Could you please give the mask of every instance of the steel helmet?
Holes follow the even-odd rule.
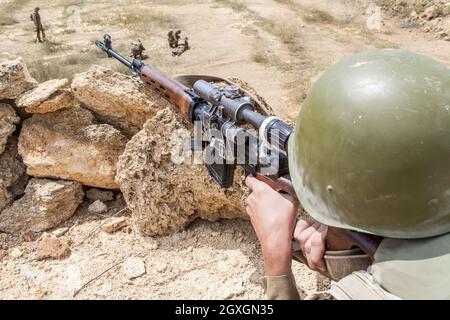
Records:
[[[392,238],[417,238],[428,237],[450,232],[450,69],[443,64],[425,56],[398,49],[373,49],[344,59],[333,66],[314,84],[300,111],[294,132],[289,141],[289,162],[291,177],[302,205],[309,214],[318,221],[327,225],[361,231]]]

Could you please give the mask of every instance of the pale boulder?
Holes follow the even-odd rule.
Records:
[[[82,201],[84,195],[81,184],[74,181],[70,181],[43,179],[37,179],[35,178],[30,180],[25,190],[25,195],[14,202],[8,207],[4,209],[0,215],[0,232],[6,232],[10,233],[19,232],[39,232],[53,228],[70,218],[75,212],[78,206]]]
[[[423,18],[426,20],[431,20],[437,17],[438,7],[434,5],[429,6],[431,7],[426,8],[422,14],[422,18]]]
[[[177,148],[173,143],[171,138],[173,134],[185,128],[179,114],[171,108],[167,108],[158,112],[155,117],[147,121],[143,129],[130,140],[124,152],[119,159],[116,180],[120,187],[128,207],[132,212],[132,219],[133,230],[137,230],[147,236],[163,235],[182,229],[196,218],[215,220],[223,218],[247,218],[242,201],[245,196],[245,189],[242,184],[243,178],[242,171],[237,170],[235,176],[235,187],[227,189],[222,189],[213,182],[204,165],[176,164],[177,160],[173,162],[171,152]],[[179,158],[183,158],[182,151]]]
[[[0,100],[9,99],[14,99],[21,94],[26,91],[33,88],[38,84],[36,80],[32,78],[28,71],[27,67],[22,58],[20,57],[14,60],[7,60],[0,63]]]
[[[107,211],[108,209],[106,205],[101,201],[99,200],[97,200],[88,206],[88,212],[90,213],[97,214],[101,214]]]
[[[92,111],[100,121],[110,124],[119,129],[128,136],[132,136],[142,128],[146,120],[152,117],[160,109],[170,105],[165,100],[145,87],[139,80],[113,71],[99,66],[92,66],[90,71],[76,75],[71,85],[72,91],[76,99],[83,103],[85,107]]]
[[[69,256],[71,252],[70,248],[67,243],[62,240],[58,239],[57,237],[45,234],[41,240],[37,243],[35,255],[35,260],[54,259],[63,259]]]
[[[134,279],[139,277],[145,274],[146,272],[145,264],[143,260],[141,258],[137,257],[130,257],[125,260],[122,265],[123,271],[128,278],[129,280]]]
[[[108,189],[114,189],[119,188],[115,182],[116,166],[119,155],[123,152],[127,139],[117,130],[106,124],[97,124],[91,112],[78,106],[73,107],[46,114],[34,114],[32,118],[25,120],[19,138],[19,151],[27,168],[27,173],[32,176],[41,177],[51,177],[78,181],[85,185]]]
[[[35,88],[24,93],[18,97],[15,101],[16,106],[19,108],[25,108],[26,111],[32,113],[41,113],[50,112],[58,110],[57,107],[65,106],[64,100],[66,100],[71,96],[66,94],[62,97],[57,97],[64,92],[57,92],[69,83],[67,79],[53,79],[40,84]],[[42,103],[45,106],[41,106]]]
[[[29,113],[47,113],[56,111],[65,108],[71,107],[74,100],[73,96],[69,90],[58,90],[47,100],[34,107],[25,107],[25,111]]]
[[[114,217],[116,218],[112,218],[103,225],[102,226],[102,230],[106,232],[111,234],[116,232],[128,226],[128,219],[125,217]]]

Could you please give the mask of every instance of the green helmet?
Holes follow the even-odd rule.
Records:
[[[366,232],[386,237],[403,238],[417,238],[428,237],[450,232],[450,70],[444,65],[422,55],[395,49],[375,49],[352,56],[339,62],[326,72],[313,86],[300,111],[294,132],[289,141],[289,162],[291,177],[302,205],[309,214],[318,221],[327,225]]]

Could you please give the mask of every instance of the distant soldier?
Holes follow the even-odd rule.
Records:
[[[106,34],[104,36],[104,42],[105,46],[109,49],[112,49],[112,39],[110,35]],[[110,58],[112,57],[108,52],[108,57]]]
[[[147,50],[143,47],[143,46],[140,40],[138,39],[137,41],[133,41],[131,44],[131,57],[134,57],[132,58],[136,59],[139,57],[142,61],[144,58],[143,51]]]
[[[190,49],[190,47],[188,43],[188,37],[186,37],[185,36],[183,45],[184,47],[184,51],[186,51]]]
[[[37,32],[37,39],[36,41],[42,42],[45,40],[45,36],[44,29],[41,22],[41,18],[39,12],[40,8],[38,7],[36,7],[32,13],[31,12],[30,19],[34,22],[35,30],[36,34]],[[42,40],[41,37],[41,33],[42,35]]]
[[[186,51],[190,49],[188,42],[188,37],[185,37],[183,42],[179,43],[178,44],[176,48],[172,51],[172,55],[175,56],[180,56]]]
[[[174,35],[174,39],[177,47],[179,44],[180,39],[181,41],[181,35],[180,37],[181,31],[182,30],[177,30]]]
[[[177,46],[177,40],[175,40],[174,33],[172,30],[170,32],[169,30],[168,37],[168,41],[170,48],[176,48]]]

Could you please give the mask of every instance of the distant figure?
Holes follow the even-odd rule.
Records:
[[[134,57],[132,58],[137,59],[139,56],[142,61],[145,58],[142,52],[146,50],[143,46],[140,40],[138,39],[137,41],[133,41],[131,44],[131,57]]]
[[[105,45],[108,49],[112,49],[112,39],[110,35],[106,34],[104,36],[104,43]],[[110,58],[112,57],[108,51],[108,57]]]
[[[177,44],[177,47],[172,51],[172,55],[175,56],[180,56],[186,51],[190,49],[188,41],[188,37],[185,37],[183,41],[183,42]]]
[[[41,42],[45,41],[45,34],[44,29],[41,22],[41,18],[39,12],[40,8],[38,7],[36,7],[32,13],[31,12],[30,18],[33,22],[35,27],[35,31],[37,35],[37,40],[36,38],[35,42],[38,41],[41,43]],[[42,34],[42,39],[41,37]]]
[[[181,30],[177,30],[174,35],[174,40],[175,40],[177,45],[178,45],[181,38],[180,33],[181,35]]]
[[[174,33],[172,30],[171,31],[170,30],[168,34],[167,37],[168,35],[168,39],[169,47],[172,48],[176,48],[177,46],[177,40],[175,40]]]

